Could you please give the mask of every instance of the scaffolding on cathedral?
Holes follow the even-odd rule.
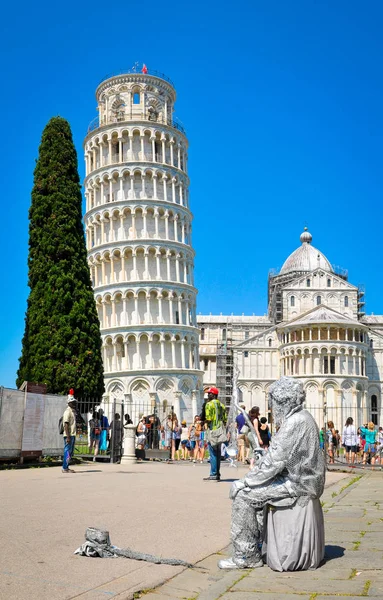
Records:
[[[227,341],[217,347],[217,373],[216,380],[221,402],[228,408],[230,405],[233,389],[233,352],[228,339]]]

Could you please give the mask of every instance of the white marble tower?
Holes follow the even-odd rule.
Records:
[[[198,335],[196,320],[196,290],[194,286],[193,267],[194,253],[191,240],[192,215],[189,206],[189,179],[187,173],[187,154],[188,144],[184,129],[173,117],[176,94],[173,84],[165,75],[155,72],[137,72],[133,70],[109,77],[100,83],[96,91],[98,118],[90,125],[84,144],[86,168],[85,188],[86,204],[85,224],[89,264],[101,326],[106,390],[105,403],[114,399],[124,402],[127,411],[135,415],[155,407],[161,418],[172,404],[177,415],[190,421],[199,408],[202,391],[202,373],[199,368]]]

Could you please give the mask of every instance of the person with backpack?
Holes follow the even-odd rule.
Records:
[[[76,472],[68,467],[74,453],[74,449],[76,434],[76,423],[77,401],[74,397],[74,390],[70,389],[67,401],[68,405],[63,415],[62,420],[64,439],[64,449],[62,471],[64,473],[71,473]]]
[[[208,401],[205,408],[205,421],[208,427],[207,434],[209,455],[210,457],[210,476],[203,479],[209,481],[220,481],[221,444],[227,440],[226,425],[227,416],[225,407],[218,399],[219,390],[212,386],[208,391]]]
[[[92,419],[90,419],[89,424],[89,448],[91,453],[93,447],[94,449],[94,454],[93,461],[96,461],[96,458],[99,452],[99,448],[101,435],[101,423],[99,417],[99,413],[95,410],[92,415]]]

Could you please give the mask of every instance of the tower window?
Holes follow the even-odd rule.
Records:
[[[378,423],[378,406],[377,397],[375,394],[371,396],[371,420],[376,426]]]
[[[180,322],[179,317],[179,313],[177,310],[175,314],[176,318],[176,324],[179,324]]]
[[[344,306],[347,307],[349,306],[349,303],[348,296],[345,296],[344,301]]]
[[[306,281],[306,287],[308,287],[308,289],[311,285],[311,281],[312,280],[308,279]]]
[[[317,296],[316,300],[316,304],[319,305],[321,304],[321,296]]]
[[[327,287],[331,287],[331,279],[328,278],[327,281]]]
[[[291,295],[290,302],[291,307],[294,307],[295,305],[295,298],[296,297],[292,296]]]
[[[323,370],[324,374],[328,374],[328,358],[326,355],[323,360]]]
[[[201,341],[205,340],[205,328],[202,328],[201,331]]]
[[[139,92],[135,92],[133,95],[133,104],[140,104],[140,94]]]
[[[330,357],[330,372],[331,374],[335,374],[335,357]]]

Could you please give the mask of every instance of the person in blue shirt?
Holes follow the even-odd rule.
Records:
[[[365,438],[366,443],[365,444],[363,458],[363,465],[365,465],[368,457],[371,457],[371,464],[372,466],[375,462],[376,443],[377,433],[373,422],[369,422],[367,427],[360,427],[361,431]]]

